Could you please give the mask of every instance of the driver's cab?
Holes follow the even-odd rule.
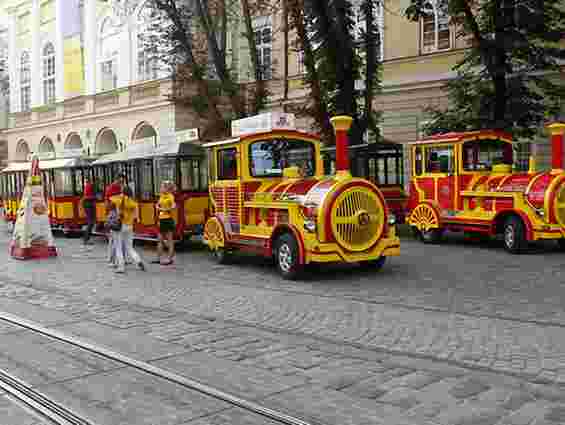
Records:
[[[495,174],[508,174],[512,172],[513,156],[513,149],[511,136],[503,132],[491,130],[441,134],[433,136],[411,143],[412,178],[411,183],[410,204],[415,205],[420,202],[431,201],[444,214],[450,215],[452,211],[458,210],[462,208],[461,192],[474,185],[477,180],[483,180],[488,176]]]
[[[245,204],[253,201],[276,202],[281,199],[289,182],[295,182],[301,179],[315,179],[323,176],[323,165],[320,152],[320,142],[319,137],[294,129],[294,118],[292,114],[268,113],[232,122],[232,139],[205,144],[209,154],[209,164],[210,198],[214,212],[223,222],[228,236],[244,233],[245,226],[253,226],[256,220],[256,208]]]

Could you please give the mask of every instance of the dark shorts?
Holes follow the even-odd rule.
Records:
[[[173,219],[161,219],[159,223],[160,233],[162,234],[170,232],[174,232],[176,227],[175,222]]]

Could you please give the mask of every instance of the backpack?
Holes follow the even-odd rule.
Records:
[[[121,214],[118,214],[118,209],[116,208],[111,211],[108,216],[107,221],[107,225],[110,230],[119,232],[122,228],[122,223]],[[120,210],[120,212],[123,207],[125,197],[124,198],[123,196]]]

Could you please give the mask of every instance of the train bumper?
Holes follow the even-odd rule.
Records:
[[[339,262],[351,263],[375,260],[383,256],[387,257],[400,255],[400,240],[396,235],[394,229],[391,229],[386,237],[381,239],[377,244],[367,251],[361,252],[354,252],[346,251],[335,243],[320,243],[316,241],[306,241],[304,261],[306,264],[316,262],[320,263]]]

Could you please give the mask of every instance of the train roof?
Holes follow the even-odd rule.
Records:
[[[418,144],[441,143],[456,143],[465,142],[470,140],[493,139],[500,139],[505,141],[512,142],[512,135],[507,132],[499,130],[492,130],[488,129],[486,130],[480,130],[461,132],[452,132],[437,134],[415,141],[408,143],[411,145]]]
[[[60,168],[67,168],[80,166],[84,166],[90,163],[90,162],[80,158],[60,158],[62,159],[44,160],[39,162],[39,166],[40,170]],[[6,172],[29,171],[31,166],[31,162],[12,162],[5,168],[1,171],[2,173]]]
[[[300,136],[311,139],[315,139],[320,140],[320,137],[318,135],[298,130],[288,129],[275,129],[266,132],[264,131],[247,134],[243,136],[238,137],[234,137],[227,139],[218,141],[210,142],[201,145],[206,148],[213,148],[213,147],[226,145],[239,143],[247,139],[252,138],[259,137],[263,135],[273,135],[279,134],[283,136],[288,136],[293,135]]]
[[[157,157],[172,156],[202,156],[204,151],[201,145],[189,142],[182,142],[180,143],[170,143],[156,146],[156,147],[149,145],[140,146],[130,145],[129,148],[124,151],[105,155],[94,161],[93,165],[101,165],[116,162],[125,162],[140,159],[145,159]]]

